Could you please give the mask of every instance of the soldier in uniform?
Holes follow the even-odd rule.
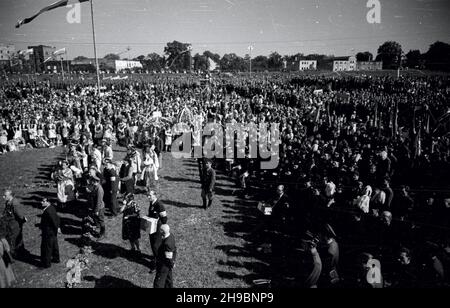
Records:
[[[158,198],[155,191],[150,191],[149,195],[150,203],[148,214],[148,217],[158,219],[157,231],[153,234],[149,235],[150,239],[150,243],[155,263],[157,263],[157,258],[159,246],[161,245],[162,237],[161,239],[160,229],[161,225],[167,224],[167,213],[164,206]],[[154,271],[154,266],[151,270]]]
[[[156,272],[154,283],[154,288],[173,288],[173,280],[172,271],[174,267],[177,253],[174,236],[170,232],[170,228],[168,224],[163,224],[160,228],[160,234],[162,242],[158,249],[157,255]]]
[[[213,199],[215,182],[216,180],[216,174],[214,170],[213,168],[212,170],[212,163],[209,159],[206,162],[206,169],[204,172],[204,177],[202,183],[202,190],[203,208],[206,209],[210,207],[211,207]]]

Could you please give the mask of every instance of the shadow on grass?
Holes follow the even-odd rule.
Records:
[[[168,181],[171,182],[180,182],[197,183],[201,183],[199,182],[201,181],[187,178],[180,178],[176,177],[164,176],[163,179]]]
[[[202,205],[195,205],[174,201],[166,200],[162,200],[161,202],[166,205],[169,205],[181,208],[198,208],[198,209],[202,208]]]
[[[34,255],[29,252],[15,258],[16,261],[28,264],[33,266],[37,268],[42,268],[41,265],[41,260],[40,256]]]
[[[92,281],[96,282],[94,288],[121,288],[125,289],[136,288],[140,288],[140,287],[127,280],[107,275],[106,275],[99,278],[92,276],[85,276],[82,280],[88,281]]]
[[[130,262],[142,265],[150,269],[153,265],[151,261],[149,261],[153,258],[145,254],[141,254],[140,256],[134,255],[131,251],[110,243],[105,243],[92,241],[91,244],[93,252],[92,253],[96,255],[107,259],[111,259],[122,258]],[[67,238],[66,241],[79,247],[81,247],[81,238]]]

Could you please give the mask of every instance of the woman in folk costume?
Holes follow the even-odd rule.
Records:
[[[31,145],[35,148],[36,146],[37,129],[37,125],[35,121],[34,120],[30,122],[28,126],[28,132],[30,141],[29,141]]]
[[[104,132],[104,129],[102,124],[100,120],[101,119],[98,119],[95,124],[94,129],[94,140],[97,144],[98,143],[103,139]]]
[[[5,153],[7,150],[8,140],[7,135],[7,131],[3,130],[0,130],[0,152]]]
[[[133,173],[133,170],[131,162],[131,158],[127,156],[124,160],[124,161],[120,169],[119,175],[120,179],[120,192],[124,195],[130,194],[134,194],[134,189],[135,181]]]
[[[58,170],[52,174],[52,178],[57,184],[57,192],[58,202],[61,208],[65,208],[67,204],[75,200],[75,188],[72,169],[70,169],[67,161],[61,161],[59,164],[59,170]]]
[[[113,160],[113,156],[114,156],[112,148],[108,139],[107,140],[106,138],[102,140],[102,156],[103,160],[104,160],[108,159]]]
[[[164,131],[165,135],[165,151],[167,152],[171,151],[172,139],[173,135],[172,132],[172,128],[168,125],[167,125]]]
[[[133,176],[135,180],[135,184],[137,180],[137,179],[136,175],[140,173],[141,173],[142,160],[141,155],[135,148],[134,146],[129,146],[128,149],[128,153],[127,155],[130,159],[131,163],[131,167],[133,171]]]
[[[52,122],[51,121],[48,125],[48,132],[47,136],[49,140],[54,144],[52,145],[56,145],[56,140],[57,136],[56,129],[56,125]]]
[[[370,213],[369,212],[370,206],[369,208],[372,193],[372,189],[370,186],[366,186],[364,189],[363,194],[356,199],[354,200],[354,204],[366,214]]]
[[[158,179],[157,171],[159,166],[158,165],[158,158],[154,150],[154,145],[150,145],[152,146],[147,146],[144,150],[144,154],[143,169],[142,171],[140,180],[143,181],[145,180],[145,185],[148,191],[152,190],[151,189],[151,184],[153,180],[157,181]]]
[[[108,121],[105,125],[104,130],[104,134],[103,138],[109,141],[111,141],[113,138],[113,133],[114,129],[111,121]]]
[[[86,155],[77,151],[76,149],[77,145],[71,143],[69,149],[69,150],[66,156],[66,159],[69,164],[70,168],[74,173],[76,179],[83,177],[82,176],[83,170],[82,161]]]
[[[67,120],[63,120],[63,121],[60,128],[61,129],[61,133],[62,141],[64,146],[68,145],[69,137],[70,124],[65,121]]]
[[[131,251],[138,254],[141,252],[139,240],[141,236],[140,231],[140,207],[134,199],[134,194],[127,194],[123,202],[123,206],[121,207],[120,211],[123,215],[122,226],[122,239],[130,241]]]
[[[2,219],[0,222],[0,287],[1,289],[5,288],[9,288],[16,280],[12,267],[13,262],[13,258],[11,254],[11,250],[8,241],[6,240],[7,234],[7,227]]]
[[[117,131],[117,136],[118,144],[123,147],[127,147],[129,143],[128,132],[127,126],[126,123],[122,122],[118,124]]]
[[[102,158],[102,147],[101,145],[97,145],[93,147],[93,150],[91,154],[91,163],[95,165],[97,168],[97,170],[101,170],[103,156]]]

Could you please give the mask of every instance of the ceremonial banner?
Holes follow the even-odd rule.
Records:
[[[16,23],[16,28],[19,28],[23,25],[29,23],[39,16],[45,12],[53,10],[60,7],[64,7],[70,4],[86,2],[91,1],[89,0],[60,0],[43,8],[32,16],[18,21],[17,25]]]

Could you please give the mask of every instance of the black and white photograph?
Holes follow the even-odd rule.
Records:
[[[278,301],[276,290],[339,289],[450,289],[450,2],[444,0],[32,0],[0,0],[0,194],[0,288],[21,289],[162,288],[179,289],[171,302],[205,305],[213,303],[273,303]],[[208,291],[228,290],[218,296],[208,295]]]

